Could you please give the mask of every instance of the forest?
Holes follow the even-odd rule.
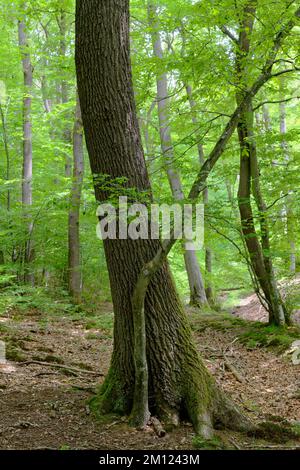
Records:
[[[198,463],[187,459],[190,451],[300,450],[300,173],[300,4],[297,0],[0,0],[0,401],[0,450],[43,450],[177,451],[179,464]]]

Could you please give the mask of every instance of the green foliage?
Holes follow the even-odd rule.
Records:
[[[71,315],[77,313],[79,307],[71,303],[71,300],[66,292],[62,290],[51,291],[43,287],[33,287],[25,285],[21,286],[18,285],[3,289],[0,296],[0,315],[12,315],[16,318],[21,317],[23,312],[34,311],[38,314],[52,316]]]

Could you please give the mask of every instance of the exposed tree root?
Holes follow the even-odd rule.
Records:
[[[104,374],[88,370],[78,368],[74,367],[70,367],[62,364],[51,363],[31,360],[32,361],[27,361],[19,363],[19,365],[24,366],[33,364],[50,367],[62,369],[69,371],[76,374],[77,373],[83,373],[98,376],[103,376]]]
[[[218,429],[222,428],[226,428],[237,431],[248,433],[253,433],[257,431],[257,427],[251,422],[249,418],[244,415],[237,405],[232,402],[219,388],[216,392],[213,411],[213,419],[214,427]]]
[[[166,432],[160,421],[155,417],[151,417],[150,422],[152,423],[154,430],[156,433],[158,437],[164,437],[166,434]]]
[[[240,383],[245,383],[246,380],[228,360],[226,357],[225,353],[223,356],[224,362],[225,367],[229,370]]]

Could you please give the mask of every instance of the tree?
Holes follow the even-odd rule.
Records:
[[[66,38],[68,25],[67,22],[67,16],[65,11],[61,8],[60,14],[57,19],[60,34],[59,49],[60,56],[62,63],[65,68],[64,61],[66,60],[67,52],[67,43]],[[64,125],[63,134],[63,140],[65,143],[65,177],[71,177],[72,173],[72,160],[69,154],[69,145],[72,139],[71,133],[71,129],[68,122]],[[69,93],[68,84],[66,80],[65,74],[63,72],[61,82],[59,86],[61,103],[64,105],[67,105],[69,98]]]
[[[78,0],[76,7],[76,57],[77,79],[85,136],[93,175],[109,175],[112,180],[126,176],[126,186],[144,194],[151,191],[144,158],[134,101],[129,52],[129,0],[99,2],[95,0]],[[192,340],[190,328],[174,285],[168,265],[165,261],[152,279],[147,290],[144,308],[145,314],[149,401],[150,411],[170,422],[177,423],[180,415],[188,417],[193,423],[197,431],[210,437],[212,425],[218,422],[239,429],[249,428],[249,424],[216,386],[198,355]],[[135,371],[133,358],[134,340],[132,297],[142,267],[156,255],[160,248],[159,240],[107,240],[103,241],[109,274],[115,315],[114,336],[114,348],[110,370],[95,402],[102,412],[130,413],[133,405]],[[95,193],[98,201],[105,201],[109,193],[100,186],[95,177]]]
[[[160,74],[158,73],[156,78],[157,90],[157,101],[159,125],[160,136],[162,156],[165,165],[169,183],[174,200],[183,202],[185,198],[179,171],[176,164],[172,139],[169,112],[168,81],[167,72]],[[197,306],[207,305],[207,299],[202,275],[197,257],[195,248],[191,249],[191,241],[185,241],[183,244],[185,265],[188,277],[190,292],[190,304]],[[153,45],[153,55],[161,62],[163,58],[163,51],[159,28],[159,22],[155,6],[150,2],[148,2],[148,13]],[[190,249],[186,249],[186,243],[190,244]]]
[[[238,198],[242,228],[253,273],[263,293],[267,308],[269,312],[269,321],[278,325],[285,323],[286,311],[277,285],[271,256],[269,224],[266,204],[263,198],[260,182],[260,175],[257,158],[256,146],[253,133],[254,119],[252,99],[250,100],[248,106],[241,116],[237,128],[240,146],[240,176]],[[239,105],[247,89],[249,78],[249,63],[248,65],[251,37],[254,23],[257,4],[256,0],[250,0],[244,7],[241,13],[239,38],[236,43],[237,104]],[[261,244],[257,236],[251,202],[251,183],[253,195],[259,212],[259,219],[261,231]]]
[[[34,276],[28,265],[32,261],[34,256],[32,235],[33,225],[29,211],[30,206],[32,206],[32,133],[31,112],[33,76],[33,72],[26,33],[25,19],[18,22],[19,43],[22,59],[22,64],[24,79],[23,108],[23,158],[22,203],[27,227],[26,230],[26,236],[23,259],[25,267],[25,280],[34,284]]]
[[[68,266],[69,274],[68,278],[69,290],[73,298],[76,302],[80,302],[81,292],[81,286],[82,282],[81,277],[80,254],[80,240],[79,229],[80,207],[84,168],[83,141],[83,134],[81,118],[81,113],[78,95],[77,94],[76,99],[75,117],[73,133],[73,178],[70,198],[70,202],[68,226],[68,241],[69,247],[68,252],[69,256],[68,261]]]

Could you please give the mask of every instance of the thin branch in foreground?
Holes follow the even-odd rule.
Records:
[[[270,101],[266,101],[262,102],[255,106],[252,110],[254,112],[258,109],[266,104],[278,104],[288,102],[294,99],[300,99],[300,96],[294,96],[286,99]]]

